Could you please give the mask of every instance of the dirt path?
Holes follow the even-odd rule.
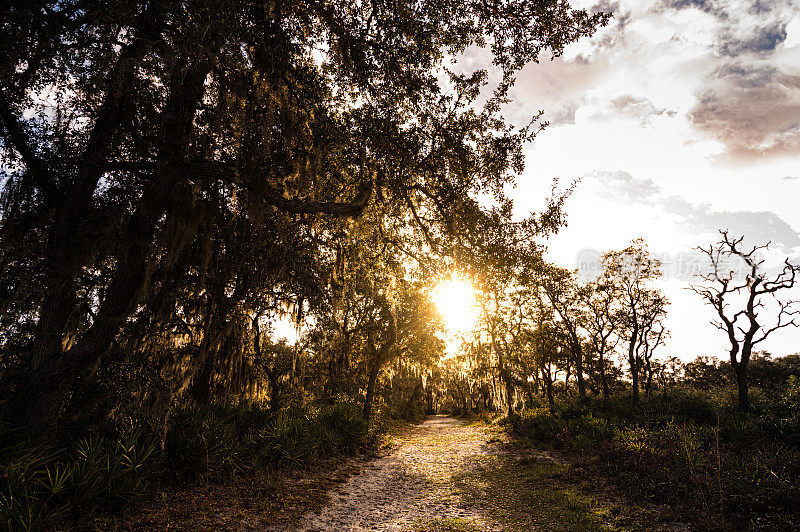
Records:
[[[628,502],[602,478],[579,465],[567,462],[547,453],[508,442],[505,433],[497,427],[481,423],[470,424],[451,417],[435,416],[418,425],[410,426],[397,436],[394,448],[389,454],[362,465],[360,472],[329,492],[330,500],[318,513],[307,512],[298,529],[306,532],[329,531],[473,532],[484,531],[525,531],[677,530],[663,520],[659,511]]]
[[[221,531],[374,531],[441,532],[514,531],[675,530],[653,511],[627,502],[592,471],[542,452],[507,442],[504,432],[496,426],[479,423],[470,424],[451,417],[435,416],[420,424],[403,426],[388,453],[376,459],[333,460],[306,471],[280,471],[265,475],[244,476],[224,483],[199,484],[167,491],[111,523],[96,523],[86,529]]]
[[[308,515],[300,527],[302,531],[387,531],[412,529],[437,519],[451,522],[468,523],[473,527],[484,530],[503,530],[500,526],[484,515],[475,501],[466,500],[454,480],[477,473],[481,458],[500,453],[496,444],[487,442],[491,437],[482,426],[469,425],[452,417],[435,416],[411,428],[399,437],[399,446],[387,455],[372,462],[358,475],[353,477],[331,494],[331,502],[317,515]]]

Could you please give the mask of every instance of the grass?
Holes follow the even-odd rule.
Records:
[[[602,487],[588,482],[569,464],[555,462],[540,458],[520,458],[513,455],[491,455],[482,458],[480,466],[475,474],[470,474],[455,480],[455,486],[462,494],[462,498],[469,503],[483,506],[488,516],[503,526],[504,530],[517,531],[541,530],[594,531],[615,529],[626,520],[633,522],[630,510],[623,515],[622,507],[609,500]]]
[[[718,393],[676,389],[655,397],[637,409],[623,398],[611,398],[607,403],[591,400],[583,404],[567,399],[558,404],[554,415],[542,407],[525,411],[508,421],[509,433],[524,445],[554,450],[566,456],[579,467],[606,478],[632,502],[667,508],[675,520],[693,523],[703,529],[797,529],[800,525],[800,423],[796,405],[781,397],[756,396],[753,411],[747,414],[739,413],[724,390]]]
[[[413,525],[407,532],[482,532],[486,529],[478,524],[471,520],[458,518],[436,518],[421,520]]]

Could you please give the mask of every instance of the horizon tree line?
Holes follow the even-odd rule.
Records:
[[[660,263],[650,255],[644,240],[639,238],[622,250],[603,253],[599,275],[593,281],[579,282],[576,272],[545,262],[540,250],[510,251],[510,255],[522,260],[498,259],[484,273],[492,281],[481,284],[481,322],[465,349],[469,354],[462,363],[474,368],[474,382],[491,382],[495,403],[513,415],[516,401],[525,402],[538,392],[553,407],[554,374],[559,374],[562,385],[569,387],[572,377],[576,396],[582,401],[587,397],[587,390],[606,399],[611,395],[609,372],[618,386],[623,372],[613,359],[617,356],[625,360],[632,404],[639,405],[641,388],[648,397],[660,372],[662,381],[668,365],[672,365],[673,381],[678,361],[673,357],[660,362],[653,355],[661,350],[671,335],[665,325],[669,301],[653,284],[660,276]],[[756,347],[777,330],[800,325],[797,301],[782,295],[793,287],[799,267],[786,259],[779,271],[766,271],[765,260],[758,255],[768,244],[743,248],[744,237],[732,237],[727,230],[721,230],[721,241],[700,250],[709,262],[708,267],[689,288],[703,297],[720,318],[711,324],[724,332],[731,347],[728,356],[737,391],[737,404],[742,411],[749,410],[748,365]],[[759,316],[767,311],[774,313],[770,322]],[[740,265],[746,270],[743,280],[736,277]],[[461,409],[471,410],[471,406],[462,403]]]

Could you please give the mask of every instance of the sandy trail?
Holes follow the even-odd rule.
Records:
[[[435,416],[418,425],[412,427],[400,437],[400,445],[387,455],[369,463],[359,475],[353,477],[331,494],[331,500],[319,514],[307,515],[299,529],[303,531],[390,531],[403,530],[417,522],[433,518],[458,518],[468,520],[485,530],[501,530],[498,526],[488,521],[473,504],[461,500],[452,479],[469,473],[477,467],[477,457],[500,453],[496,445],[487,442],[489,435],[478,426],[470,425],[451,417]]]

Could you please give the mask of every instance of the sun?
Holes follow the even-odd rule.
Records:
[[[478,316],[475,290],[472,284],[467,280],[455,274],[439,283],[432,293],[432,299],[443,319],[449,336],[453,336],[471,331],[475,328]]]

